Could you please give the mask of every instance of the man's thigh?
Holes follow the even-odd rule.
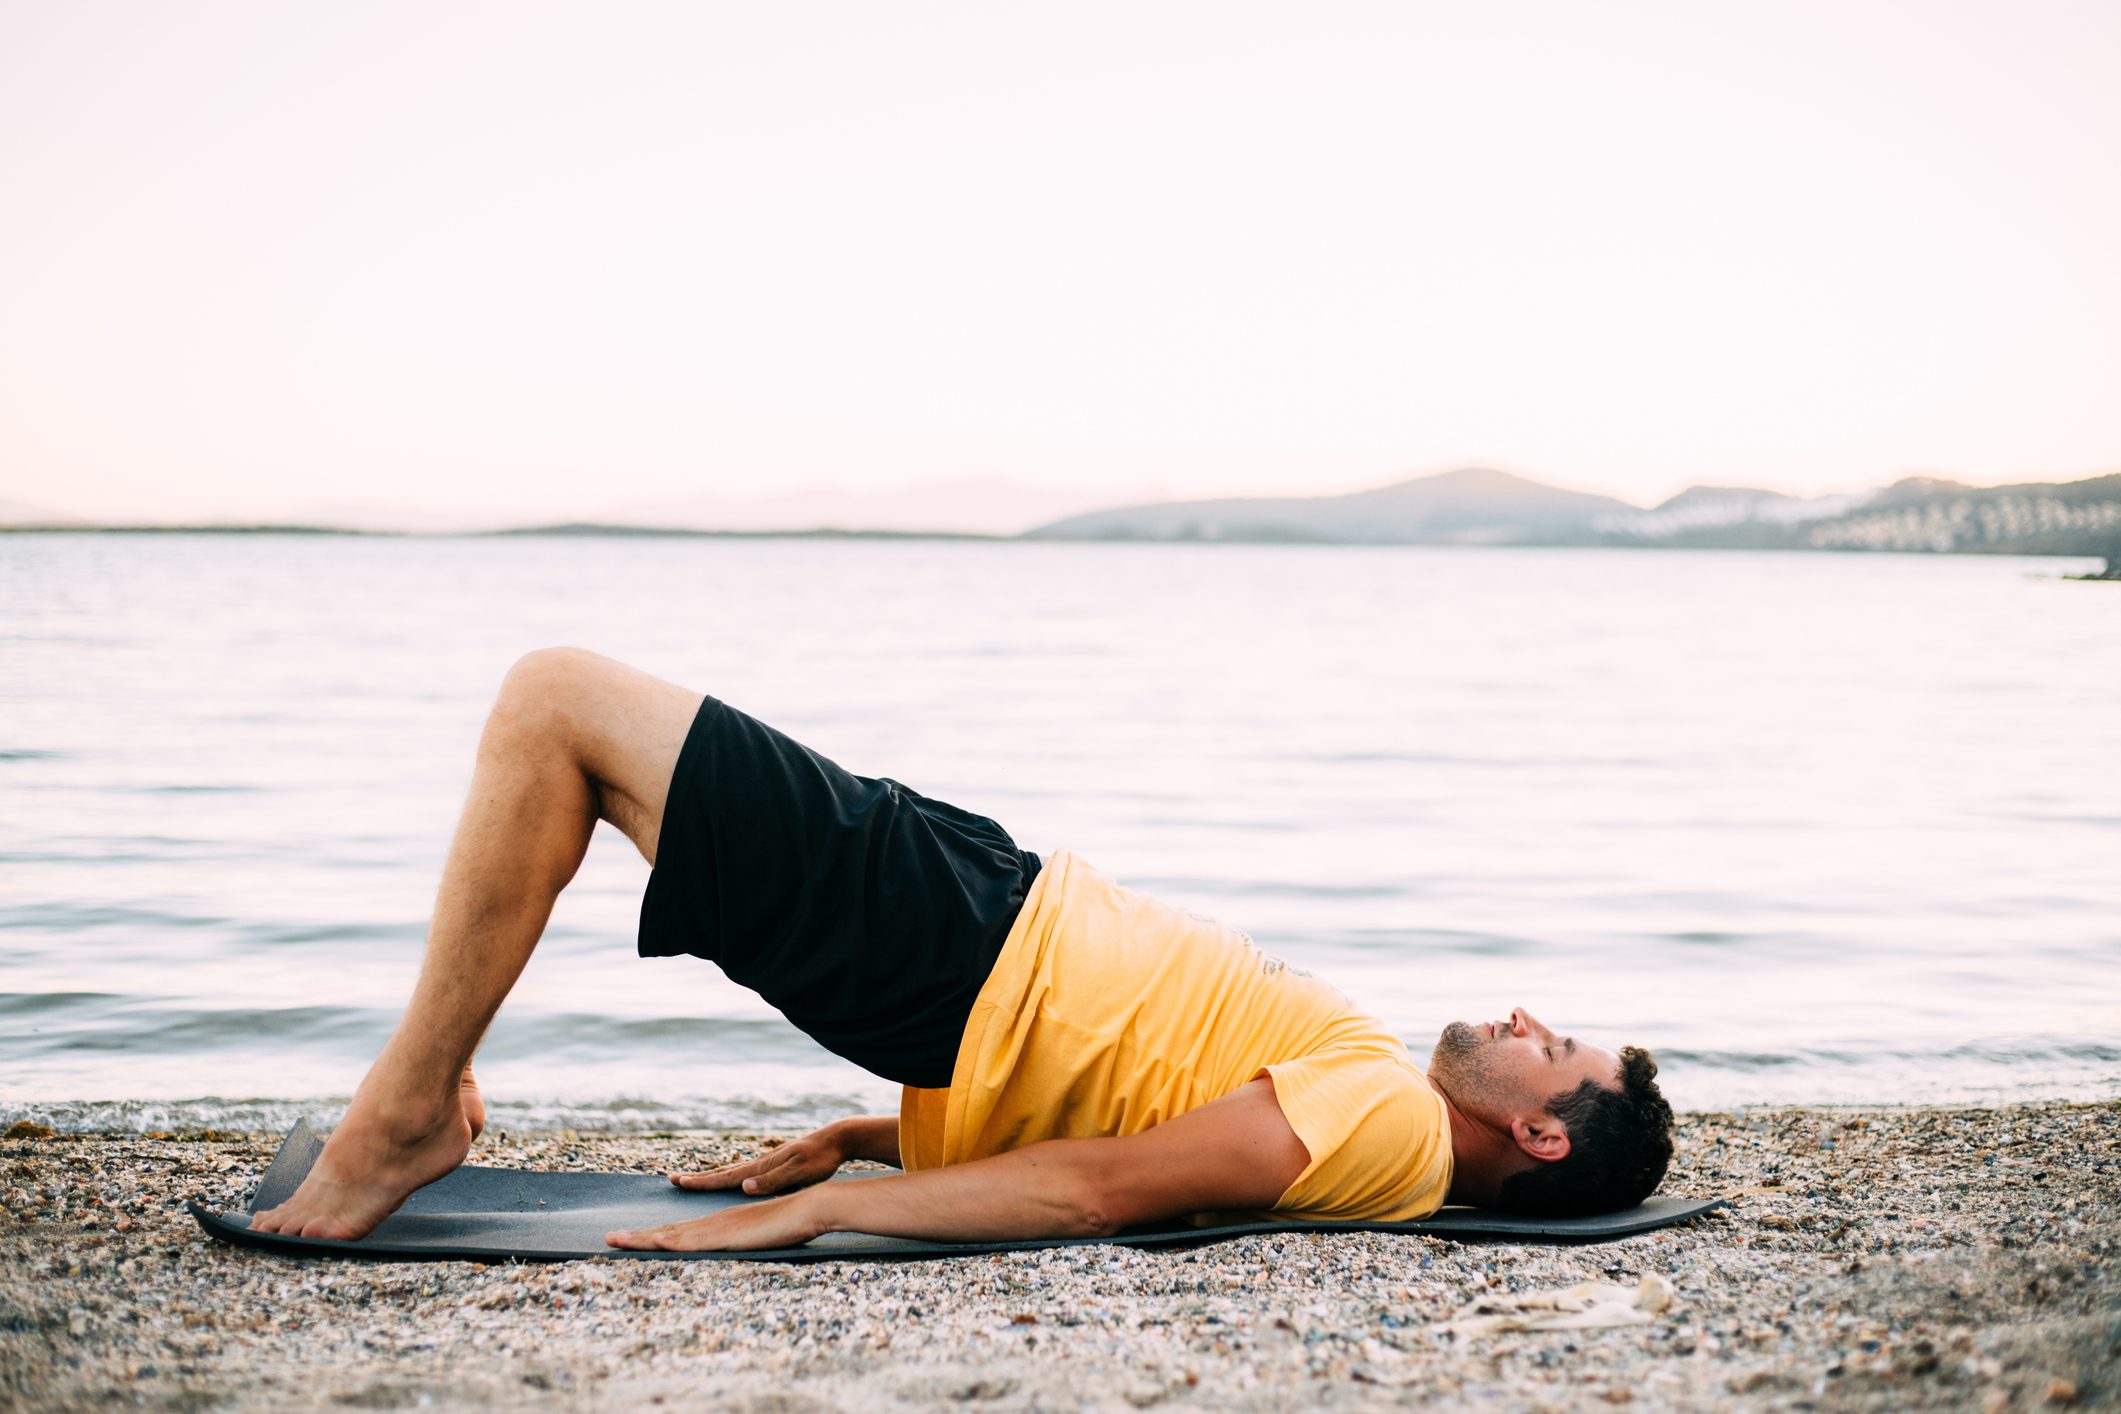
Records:
[[[503,701],[525,705],[553,725],[594,789],[598,815],[626,834],[649,864],[654,864],[669,786],[681,748],[705,696],[607,657],[579,648],[550,648],[531,653],[514,665],[503,691]]]

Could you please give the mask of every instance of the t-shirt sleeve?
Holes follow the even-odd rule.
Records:
[[[1277,1104],[1310,1155],[1308,1165],[1273,1207],[1277,1216],[1316,1219],[1406,1221],[1428,1216],[1441,1206],[1450,1184],[1451,1150],[1442,1102],[1418,1072],[1403,1059],[1377,1051],[1340,1048],[1264,1067],[1274,1084]]]

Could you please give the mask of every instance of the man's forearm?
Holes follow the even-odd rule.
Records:
[[[606,1239],[617,1247],[679,1251],[759,1250],[800,1245],[829,1232],[848,1231],[940,1241],[1099,1236],[1188,1213],[1271,1208],[1305,1170],[1309,1153],[1278,1107],[1270,1079],[1262,1077],[1212,1102],[1132,1136],[1052,1140],[961,1164],[853,1182],[815,1183],[758,1203],[741,1204],[647,1231],[614,1231]],[[831,1158],[856,1152],[895,1158],[895,1135],[889,1120],[847,1120],[828,1146],[810,1145],[811,1157]]]
[[[849,1158],[885,1163],[894,1167],[903,1167],[899,1146],[898,1119],[892,1116],[855,1116],[835,1122],[833,1127],[839,1131],[845,1154]]]
[[[1050,1141],[978,1161],[904,1175],[811,1187],[790,1198],[805,1205],[805,1220],[819,1232],[847,1231],[944,1241],[1006,1240],[1011,1238],[1103,1235],[1109,1231],[1096,1198],[1097,1140]]]

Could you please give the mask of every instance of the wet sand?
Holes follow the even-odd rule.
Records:
[[[2121,1404],[2121,1103],[1970,1109],[1799,1109],[1682,1117],[1681,1154],[1667,1192],[1735,1196],[1734,1208],[1685,1227],[1591,1247],[1466,1246],[1378,1235],[1253,1237],[1175,1254],[1089,1248],[921,1263],[736,1264],[593,1261],[546,1266],[300,1262],[207,1240],[182,1208],[187,1195],[239,1208],[277,1137],[22,1135],[0,1141],[0,1407],[83,1409],[116,1403],[195,1408],[710,1405],[753,1410],[1369,1406],[1440,1401],[1501,1409],[2050,1409]],[[1677,1300],[1646,1326],[1455,1337],[1435,1328],[1482,1295],[1634,1280],[1645,1272],[1669,1278]],[[711,1163],[756,1149],[760,1135],[487,1135],[474,1161],[499,1166],[654,1170]]]

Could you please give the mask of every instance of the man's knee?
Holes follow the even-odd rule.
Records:
[[[502,692],[504,697],[512,693],[548,694],[567,690],[592,680],[616,664],[613,660],[582,647],[555,646],[531,650],[515,661],[503,679]]]
[[[553,744],[564,744],[579,728],[600,679],[615,665],[613,661],[589,650],[572,647],[548,647],[528,652],[516,661],[505,675],[489,718],[489,737],[500,735],[512,738],[526,737]]]

